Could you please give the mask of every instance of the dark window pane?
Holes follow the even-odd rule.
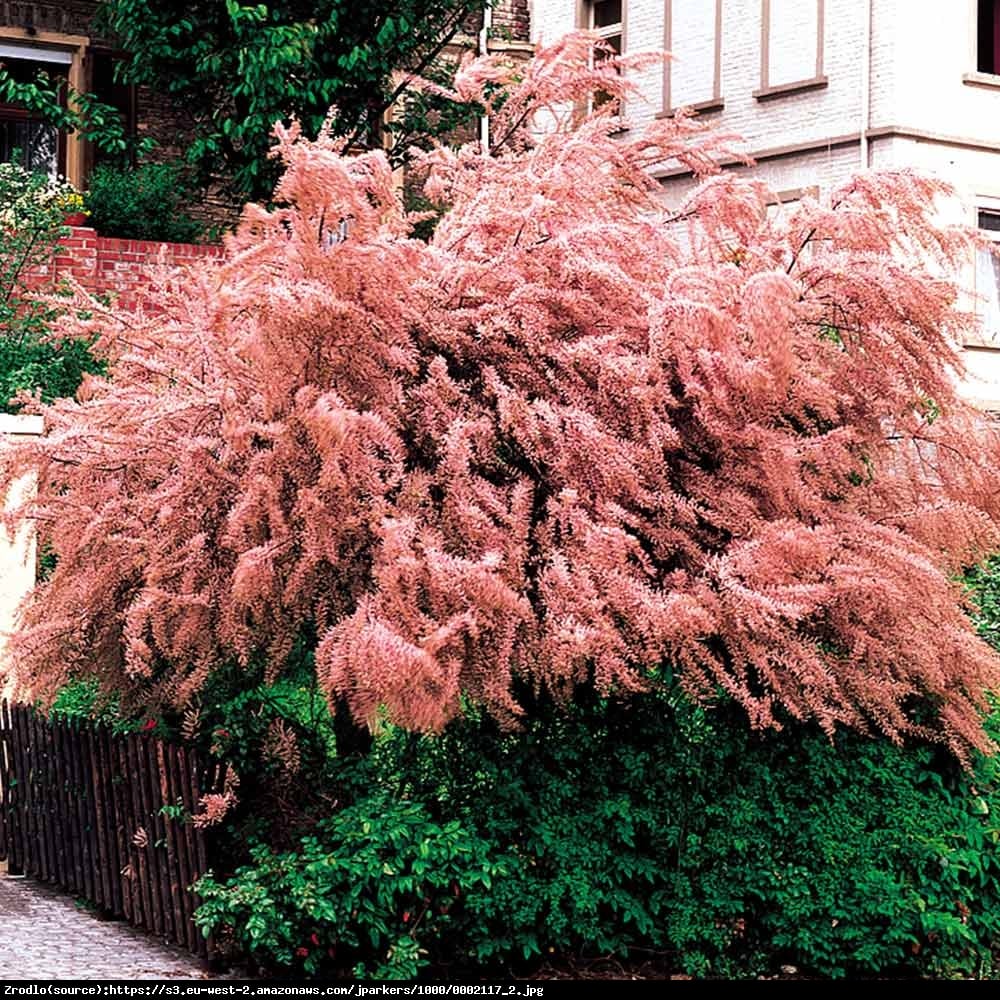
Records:
[[[593,5],[593,26],[598,29],[622,22],[622,0],[598,0]]]
[[[1000,259],[985,248],[979,248],[976,255],[976,289],[978,300],[977,305],[982,321],[984,334],[993,341],[1000,337]]]
[[[136,134],[135,105],[135,94],[133,86],[120,83],[115,78],[115,60],[109,53],[96,52],[91,54],[91,88],[99,100],[114,107],[120,115],[127,138],[134,138]],[[94,164],[110,161],[114,163],[120,162],[120,154],[104,152],[98,148],[93,148]]]
[[[23,144],[25,165],[30,171],[42,173],[54,178],[58,172],[58,133],[56,128],[41,122],[23,122],[24,134]]]
[[[63,64],[31,61],[14,57],[5,57],[0,61],[14,81],[21,83],[34,82],[41,71],[51,79],[65,80],[68,75],[67,67]]]
[[[27,119],[7,120],[0,119],[0,160],[5,161],[15,160],[28,169],[54,178],[58,171],[58,133],[55,128],[44,123]]]
[[[1000,212],[996,212],[985,210],[978,211],[978,225],[980,229],[987,230],[993,232],[1000,232]]]
[[[614,35],[602,38],[601,41],[613,51],[609,52],[605,49],[596,49],[594,55],[595,61],[602,61],[621,54],[621,45],[622,39],[621,35]]]
[[[1000,73],[1000,0],[978,0],[977,11],[977,69],[981,72],[993,74]]]
[[[9,161],[14,159],[28,169],[55,178],[60,170],[59,156],[60,150],[59,133],[54,127],[32,118],[28,109],[14,105],[0,105],[0,160]],[[39,73],[44,73],[53,81],[66,81],[67,69],[63,64],[34,61],[6,56],[1,63],[15,81],[25,83],[34,81]],[[60,96],[65,99],[64,90]]]

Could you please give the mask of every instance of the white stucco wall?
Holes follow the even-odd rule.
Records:
[[[761,0],[723,0],[721,18],[721,93],[726,107],[715,116],[726,131],[736,131],[753,149],[843,134],[857,128],[860,112],[861,52],[848,39],[861,35],[863,0],[826,0],[824,7],[824,68],[829,81],[825,89],[760,102],[752,95],[761,87]],[[715,35],[715,0],[626,0],[626,50],[633,52],[664,48],[667,8],[672,10],[671,33],[676,69],[652,69],[635,77],[643,97],[629,105],[629,116],[639,128],[663,110],[663,73],[671,72],[671,104],[700,102],[712,97]],[[789,82],[802,66],[813,66],[815,58],[815,34],[803,41],[800,22],[816,25],[816,0],[771,0],[770,75],[774,84]],[[532,38],[537,42],[551,42],[576,26],[578,0],[533,0]],[[796,13],[804,5],[811,9],[807,15]],[[697,10],[696,23],[692,23],[689,9]]]
[[[866,62],[869,105],[867,128],[871,132],[870,165],[906,164],[931,165],[958,187],[973,193],[992,175],[1000,186],[1000,77],[985,78],[975,72],[976,0],[870,0],[871,24],[867,50],[865,24],[869,0],[823,0],[822,87],[762,97],[762,25],[765,7],[769,10],[767,74],[772,87],[790,83],[809,69],[815,56],[815,29],[819,0],[721,0],[721,110],[706,112],[721,130],[738,134],[761,163],[807,157],[809,166],[772,168],[781,181],[823,164],[823,175],[802,186],[832,182],[862,166],[860,144]],[[716,34],[715,0],[624,0],[626,51],[662,49],[666,37],[667,17],[671,12],[671,48],[677,62],[671,70],[655,68],[634,77],[643,96],[629,104],[628,115],[638,129],[663,111],[664,73],[670,73],[670,104],[708,102],[713,95]],[[537,42],[549,42],[575,27],[585,5],[579,0],[532,0],[532,38]],[[912,144],[892,143],[902,135],[952,150],[932,157]],[[824,161],[815,156],[817,149],[828,150]],[[853,146],[854,157],[838,154]]]
[[[974,225],[978,206],[1000,210],[1000,78],[976,73],[976,0],[823,0],[822,80],[815,79],[817,0],[721,0],[720,17],[716,18],[716,0],[625,0],[625,51],[663,48],[670,16],[670,37],[677,70],[652,70],[635,78],[644,95],[626,109],[637,129],[664,111],[665,93],[671,105],[708,103],[706,118],[724,132],[742,135],[746,152],[758,159],[754,172],[776,192],[817,188],[821,197],[863,167],[917,167],[940,176],[958,189],[961,218]],[[970,393],[987,408],[1000,410],[1000,346],[966,351]],[[532,0],[532,39],[548,42],[577,26],[582,0]],[[676,205],[691,188],[691,178],[666,174],[663,178],[665,201]],[[762,94],[763,61],[771,91],[806,75],[814,79],[810,88]],[[720,21],[720,107],[713,101],[716,25]],[[766,61],[761,31],[765,11],[769,11]],[[971,261],[968,276],[970,300],[975,291]],[[863,164],[862,129],[870,138]],[[870,8],[870,31],[864,24]],[[667,88],[663,72],[671,73]]]
[[[33,527],[26,523],[13,536],[0,525],[0,696],[8,694],[13,679],[5,663],[4,650],[6,639],[12,629],[17,609],[21,601],[35,583],[36,565],[36,541]],[[43,430],[42,417],[0,415],[0,449],[10,441],[41,434]],[[34,488],[33,477],[26,477],[19,481],[5,498],[5,505],[8,510],[25,497],[26,493]]]

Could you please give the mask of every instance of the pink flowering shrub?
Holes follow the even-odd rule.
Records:
[[[154,315],[121,315],[97,305],[82,332],[99,335],[111,372],[88,380],[82,399],[46,407],[47,438],[2,453],[3,477],[38,468],[41,490],[28,511],[59,563],[26,605],[12,649],[18,684],[30,696],[50,697],[72,671],[100,669],[108,683],[156,703],[188,704],[219,662],[266,663],[277,674],[302,630],[316,629],[316,671],[328,697],[365,726],[379,713],[416,730],[440,729],[469,698],[507,721],[517,720],[516,679],[568,699],[579,684],[626,692],[675,676],[693,698],[732,697],[758,728],[778,725],[782,716],[944,742],[960,755],[988,744],[978,721],[985,691],[1000,680],[997,658],[969,627],[954,573],[997,547],[1000,492],[998,437],[957,394],[955,340],[969,323],[944,272],[969,252],[969,236],[932,221],[941,184],[909,173],[867,173],[833,193],[829,204],[806,199],[785,218],[770,217],[762,184],[715,169],[726,141],[684,116],[622,135],[608,109],[580,121],[589,92],[625,96],[628,85],[609,60],[589,68],[590,39],[578,35],[540,53],[514,82],[496,59],[467,65],[455,85],[465,97],[505,79],[513,91],[494,117],[492,156],[473,146],[429,155],[427,190],[447,207],[430,245],[411,239],[388,163],[378,151],[345,160],[332,139],[279,131],[277,150],[285,165],[273,212],[248,205],[226,261],[164,282]],[[651,165],[685,166],[703,180],[678,213],[664,213]]]

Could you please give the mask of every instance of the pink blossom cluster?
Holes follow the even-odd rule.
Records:
[[[73,326],[96,335],[110,359],[108,377],[90,379],[79,399],[46,407],[47,437],[2,453],[3,476],[38,470],[39,495],[27,509],[59,563],[26,604],[12,650],[25,693],[49,697],[70,672],[101,670],[110,686],[142,692],[147,701],[187,705],[220,662],[267,662],[277,675],[303,628],[317,630],[316,672],[332,703],[347,703],[360,725],[384,715],[407,728],[437,730],[472,701],[513,723],[520,713],[515,680],[569,699],[579,684],[626,693],[675,677],[692,698],[735,698],[759,728],[789,717],[944,742],[960,756],[987,744],[978,716],[999,677],[997,658],[969,626],[955,573],[997,547],[1000,494],[998,435],[957,393],[958,341],[970,322],[947,275],[970,251],[969,235],[933,221],[942,185],[909,172],[863,174],[822,202],[806,198],[784,215],[768,212],[769,192],[750,176],[718,171],[730,141],[682,114],[636,134],[621,130],[612,101],[584,114],[594,90],[625,98],[629,86],[614,60],[591,61],[592,38],[573,35],[515,71],[496,59],[466,65],[455,88],[464,97],[503,85],[508,97],[493,110],[493,149],[438,150],[424,158],[428,191],[445,209],[429,245],[411,238],[391,168],[379,151],[344,159],[335,140],[279,129],[277,151],[286,166],[271,210],[249,205],[225,259],[162,280],[154,313],[121,314],[89,301],[92,317]],[[702,180],[680,211],[665,212],[651,166],[686,167]]]

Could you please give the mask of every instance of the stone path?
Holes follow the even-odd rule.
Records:
[[[121,922],[102,920],[76,904],[73,899],[33,880],[9,877],[0,870],[0,979],[208,979],[223,978],[210,972],[201,960],[184,952],[165,946]]]

